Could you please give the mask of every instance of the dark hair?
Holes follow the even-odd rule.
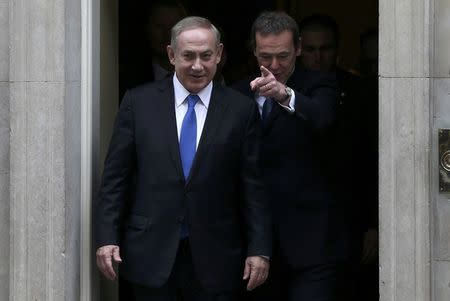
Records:
[[[284,12],[280,11],[268,11],[261,13],[253,23],[251,30],[251,35],[250,46],[253,51],[256,47],[256,32],[264,36],[271,34],[278,34],[286,30],[291,32],[293,36],[293,42],[296,49],[299,47],[299,29],[297,24],[294,19]]]
[[[308,31],[320,31],[327,30],[331,32],[335,40],[336,48],[338,48],[340,40],[340,35],[339,28],[336,21],[332,17],[328,15],[320,14],[314,14],[304,18],[299,24],[300,36],[302,36],[303,32]]]

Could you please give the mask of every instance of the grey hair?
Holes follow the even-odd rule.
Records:
[[[177,40],[178,36],[183,32],[190,29],[198,28],[202,28],[207,29],[212,31],[216,38],[217,45],[220,45],[221,35],[218,29],[207,19],[202,17],[195,16],[191,16],[185,18],[181,20],[172,27],[171,32],[171,46],[174,50],[176,48]]]

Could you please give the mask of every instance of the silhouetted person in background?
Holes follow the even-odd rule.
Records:
[[[360,39],[360,56],[358,66],[357,66],[361,76],[365,78],[376,79],[377,81],[378,73],[378,31],[374,29],[370,29],[361,34]]]
[[[167,47],[170,43],[170,33],[171,29],[176,23],[187,15],[185,8],[177,1],[160,0],[158,1],[152,1],[149,10],[149,17],[146,24],[146,31],[148,34],[148,40],[151,52],[152,68],[152,75],[154,80],[159,80],[165,78],[174,71],[173,67],[170,63],[167,56]]]
[[[168,60],[166,47],[170,44],[170,30],[178,21],[187,16],[186,8],[177,0],[157,0],[150,2],[149,6],[145,8],[146,13],[144,22],[139,32],[143,35],[138,43],[142,48],[139,53],[139,58],[129,58],[129,62],[121,66],[120,72],[121,76],[120,81],[120,96],[122,97],[126,90],[135,86],[148,82],[163,79],[169,76],[174,72],[173,67]]]
[[[299,62],[302,69],[331,72],[335,72],[339,88],[339,104],[336,108],[336,117],[334,126],[321,138],[323,163],[329,176],[329,183],[337,197],[349,206],[347,210],[351,213],[353,224],[354,257],[353,266],[349,273],[348,282],[358,282],[355,290],[358,291],[365,279],[378,291],[377,269],[378,253],[378,133],[378,114],[377,91],[362,78],[343,69],[338,66],[338,54],[340,38],[340,34],[338,26],[334,19],[326,15],[311,15],[300,22],[300,32],[302,47],[302,51]],[[365,294],[356,293],[353,297],[357,300],[370,300],[377,297],[377,293]],[[375,267],[373,271],[374,277],[360,272],[369,266]],[[343,299],[348,300],[349,296],[344,293]]]

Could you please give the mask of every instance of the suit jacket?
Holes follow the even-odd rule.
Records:
[[[295,268],[344,260],[350,255],[348,230],[344,213],[344,207],[334,195],[328,185],[327,170],[323,170],[317,147],[322,136],[334,124],[337,101],[337,91],[335,75],[315,72],[295,71],[286,85],[294,89],[296,101],[294,114],[275,104],[263,129],[262,162],[264,177],[271,199],[272,208],[274,215],[275,242],[280,245],[280,250],[289,265]],[[250,89],[250,79],[237,84],[235,88],[250,97],[255,98],[254,94]],[[333,150],[329,149],[328,155],[333,158]]]
[[[339,93],[339,102],[336,112],[336,119],[333,127],[322,140],[335,150],[336,155],[340,160],[329,160],[322,163],[333,167],[331,178],[335,178],[331,183],[336,193],[342,199],[347,198],[349,206],[348,211],[351,216],[353,230],[356,237],[355,243],[361,247],[362,234],[370,228],[377,228],[378,220],[378,110],[377,80],[373,85],[362,78],[338,68],[335,72],[337,78]]]
[[[152,287],[159,287],[167,281],[174,263],[180,239],[180,228],[183,222],[187,223],[193,263],[199,279],[206,289],[215,293],[236,288],[241,285],[245,256],[271,255],[271,226],[267,197],[264,192],[258,165],[260,129],[256,105],[253,101],[230,89],[214,84],[203,131],[189,176],[185,182],[182,170],[176,126],[173,83],[172,78],[141,86],[127,92],[119,110],[105,164],[101,189],[101,198],[96,215],[97,245],[119,244],[123,262],[120,266],[122,276],[131,282]],[[132,177],[136,178],[131,199],[126,198]]]

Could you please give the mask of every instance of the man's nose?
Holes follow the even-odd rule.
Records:
[[[279,69],[279,63],[276,57],[275,57],[273,58],[272,58],[271,62],[269,67],[271,68],[269,69],[276,70],[278,67]]]
[[[197,71],[201,71],[203,67],[203,66],[199,57],[197,57],[193,63],[192,68],[193,70]]]

